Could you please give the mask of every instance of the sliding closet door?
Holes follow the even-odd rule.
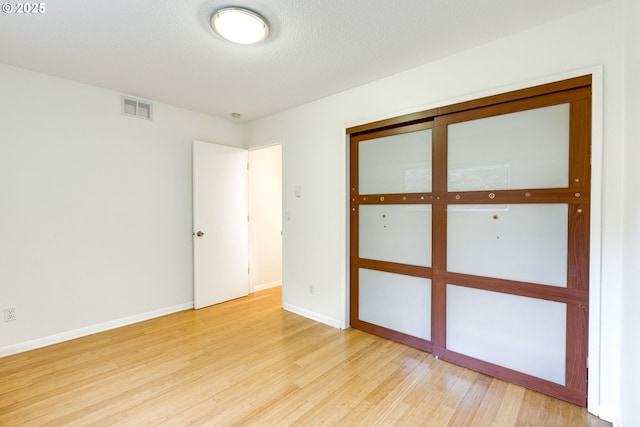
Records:
[[[586,368],[589,246],[590,134],[590,76],[547,86],[430,111],[351,130],[351,326],[427,350],[444,359],[586,406]]]
[[[376,132],[353,144],[354,155],[359,158],[358,164],[352,169],[354,185],[358,185],[362,203],[357,210],[353,226],[352,252],[362,261],[352,267],[356,270],[352,275],[358,282],[358,296],[351,300],[359,314],[357,322],[374,330],[384,330],[387,335],[405,340],[423,348],[431,336],[431,283],[430,276],[431,256],[432,210],[430,204],[425,204],[425,194],[431,193],[432,179],[432,130],[429,122],[414,126],[407,126],[402,129]]]

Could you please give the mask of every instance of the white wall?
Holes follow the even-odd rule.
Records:
[[[192,282],[191,143],[195,139],[240,146],[244,143],[242,127],[227,121],[156,103],[153,122],[122,116],[119,111],[121,94],[0,64],[0,307],[16,306],[18,321],[0,324],[0,356],[44,344],[174,310],[188,308],[193,302]]]
[[[640,426],[640,410],[637,406],[640,402],[640,323],[640,255],[640,170],[638,163],[640,156],[640,129],[637,122],[640,117],[640,28],[640,3],[636,0],[624,0],[625,30],[625,67],[624,71],[625,95],[624,117],[625,121],[624,192],[625,196],[624,217],[624,259],[622,299],[622,322],[621,339],[622,345],[620,369],[623,373],[621,380],[620,426],[628,427]]]
[[[623,107],[621,0],[614,0],[608,3],[535,28],[449,57],[249,124],[247,130],[249,146],[258,145],[271,140],[284,140],[284,210],[292,213],[291,221],[284,221],[284,239],[283,304],[285,308],[337,326],[346,326],[347,258],[346,127],[498,92],[503,88],[512,88],[543,81],[603,63],[604,77],[604,114],[593,121],[604,123],[604,151],[601,164],[594,165],[594,170],[603,174],[602,209],[602,259],[594,261],[602,275],[600,353],[591,355],[598,367],[592,366],[590,409],[609,419],[617,417],[619,394],[620,325],[621,287],[623,177],[621,167],[624,155],[621,112]],[[302,198],[293,198],[295,184],[306,188]],[[308,289],[311,284],[315,286],[315,295],[311,295]]]
[[[282,281],[282,163],[281,155],[283,146],[278,144],[249,151],[250,175],[249,189],[250,215],[250,266],[251,276],[250,285],[253,292],[275,286],[281,285]]]

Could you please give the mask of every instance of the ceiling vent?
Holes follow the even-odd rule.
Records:
[[[151,103],[123,96],[121,98],[121,112],[123,115],[132,116],[144,119],[151,120],[153,107]]]

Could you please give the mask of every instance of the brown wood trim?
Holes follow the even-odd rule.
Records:
[[[350,268],[350,289],[349,293],[350,297],[349,306],[350,311],[349,315],[351,327],[357,327],[356,325],[359,318],[359,272],[357,266],[351,265]]]
[[[359,193],[358,185],[359,175],[359,166],[358,149],[358,145],[357,141],[351,140],[349,148],[350,160],[350,197],[352,198],[356,197]]]
[[[446,284],[438,275],[432,280],[431,297],[432,301],[431,318],[431,339],[435,348],[446,348],[446,309],[447,299]]]
[[[351,258],[351,265],[357,268],[361,268],[385,272],[407,275],[417,277],[430,279],[433,277],[432,268],[384,261],[359,258]]]
[[[431,342],[417,337],[393,330],[358,319],[352,322],[352,326],[363,331],[371,333],[382,337],[430,352],[433,352],[433,346]]]
[[[447,147],[448,130],[446,126],[437,126],[433,128],[432,141],[432,162],[433,174],[432,192],[445,193],[447,192],[448,177],[448,145]]]
[[[565,303],[584,305],[588,304],[588,291],[577,289],[572,289],[561,287],[502,279],[479,276],[450,272],[442,273],[442,279],[448,284],[489,291],[534,298]]]
[[[570,115],[569,158],[569,187],[583,191],[590,188],[591,154],[591,98],[576,101],[571,103]]]
[[[359,174],[358,165],[358,145],[355,141],[350,141],[349,150],[350,173],[349,192],[351,202],[349,206],[349,222],[349,249],[351,258],[357,257],[359,253],[359,211],[358,206],[354,203],[358,194],[358,178]],[[359,313],[358,300],[359,302],[359,281],[358,268],[351,263],[350,266],[350,291],[349,289],[350,301],[349,306],[350,312],[349,316],[351,325],[358,319]]]
[[[432,213],[432,265],[435,273],[440,274],[446,273],[447,259],[447,252],[446,248],[447,238],[447,212],[446,205],[434,205]]]
[[[354,201],[352,197],[352,203],[364,205],[403,204],[430,204],[433,198],[431,193],[396,193],[394,194],[373,194],[357,195]]]
[[[592,81],[592,75],[586,75],[578,77],[499,94],[475,100],[458,103],[441,107],[408,114],[352,127],[346,129],[346,134],[354,134],[366,132],[377,129],[395,126],[401,126],[406,123],[416,121],[429,119],[436,116],[494,105],[521,99],[534,97],[545,94],[564,91],[582,87],[590,86]]]
[[[439,203],[432,206],[432,264],[434,271],[434,278],[432,282],[432,291],[431,336],[434,347],[446,347],[446,283],[442,278],[442,273],[446,271],[447,259],[446,245],[447,241],[447,216],[446,205],[441,204],[441,196],[447,192],[448,172],[448,147],[447,143],[448,131],[446,126],[436,126],[433,131],[432,146],[433,191],[439,195],[432,197],[433,201]]]
[[[437,193],[433,193],[433,204],[515,204],[519,203],[523,204],[568,203],[589,203],[590,199],[590,193],[588,189],[578,191],[568,188],[550,188],[546,189],[520,189],[508,190],[476,191]]]
[[[579,289],[587,292],[589,288],[589,268],[590,234],[590,209],[589,204],[584,204],[570,205],[568,215],[568,244],[567,251],[568,255],[567,264],[567,287],[571,289]]]
[[[390,130],[397,126],[403,126],[408,123],[427,121],[432,119],[435,115],[436,109],[431,109],[391,118],[352,127],[346,129],[346,134],[355,135],[367,132],[373,130],[380,130],[378,129]]]
[[[587,307],[573,304],[567,305],[567,321],[566,362],[565,383],[568,388],[582,391],[586,396],[587,390],[587,368],[586,364],[587,356],[587,350],[585,344],[588,339],[588,312]]]
[[[413,132],[433,128],[433,116],[427,115],[431,112],[436,110],[429,110],[425,112],[411,114],[410,116],[425,116],[420,119],[397,122],[396,118],[389,119],[381,122],[393,122],[393,124],[371,128],[371,132],[365,132],[359,131],[346,133],[350,134],[353,141],[359,142],[371,139],[379,138]],[[362,125],[366,127],[370,125]]]
[[[352,205],[376,205],[399,204],[517,204],[541,204],[558,203],[581,204],[590,203],[590,191],[587,187],[582,189],[570,188],[544,188],[540,189],[523,189],[480,191],[443,192],[425,193],[366,194],[353,196],[351,201]]]
[[[574,389],[566,385],[559,384],[539,378],[517,371],[497,365],[445,349],[438,349],[439,357],[444,360],[466,367],[509,382],[544,393],[581,406],[586,406],[586,391],[583,389]]]
[[[511,113],[570,102],[582,99],[589,99],[591,96],[591,86],[583,86],[570,89],[527,97],[504,97],[508,98],[501,102],[486,102],[485,99],[463,103],[462,108],[459,108],[460,104],[450,105],[446,107],[437,109],[438,115],[436,118],[436,125],[456,123],[465,121]]]

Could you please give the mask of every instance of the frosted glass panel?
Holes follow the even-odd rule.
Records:
[[[359,256],[363,258],[408,264],[427,267],[431,266],[431,232],[432,212],[431,205],[361,205],[359,209]]]
[[[453,124],[448,126],[448,191],[471,191],[534,188],[568,187],[569,119],[569,104],[552,106]]]
[[[432,188],[432,170],[431,155],[432,133],[431,129],[363,141],[359,143],[358,153],[359,159],[359,194],[382,194],[401,193],[430,192]]]
[[[508,205],[449,205],[447,215],[447,271],[536,283],[562,287],[566,287],[567,265],[567,225],[568,209],[566,204],[512,204]]]
[[[566,325],[566,304],[457,286],[447,285],[447,320],[446,337],[447,349],[485,361],[564,385],[565,381]]]
[[[427,340],[431,339],[431,283],[429,279],[364,269],[359,269],[359,319],[377,325]]]

